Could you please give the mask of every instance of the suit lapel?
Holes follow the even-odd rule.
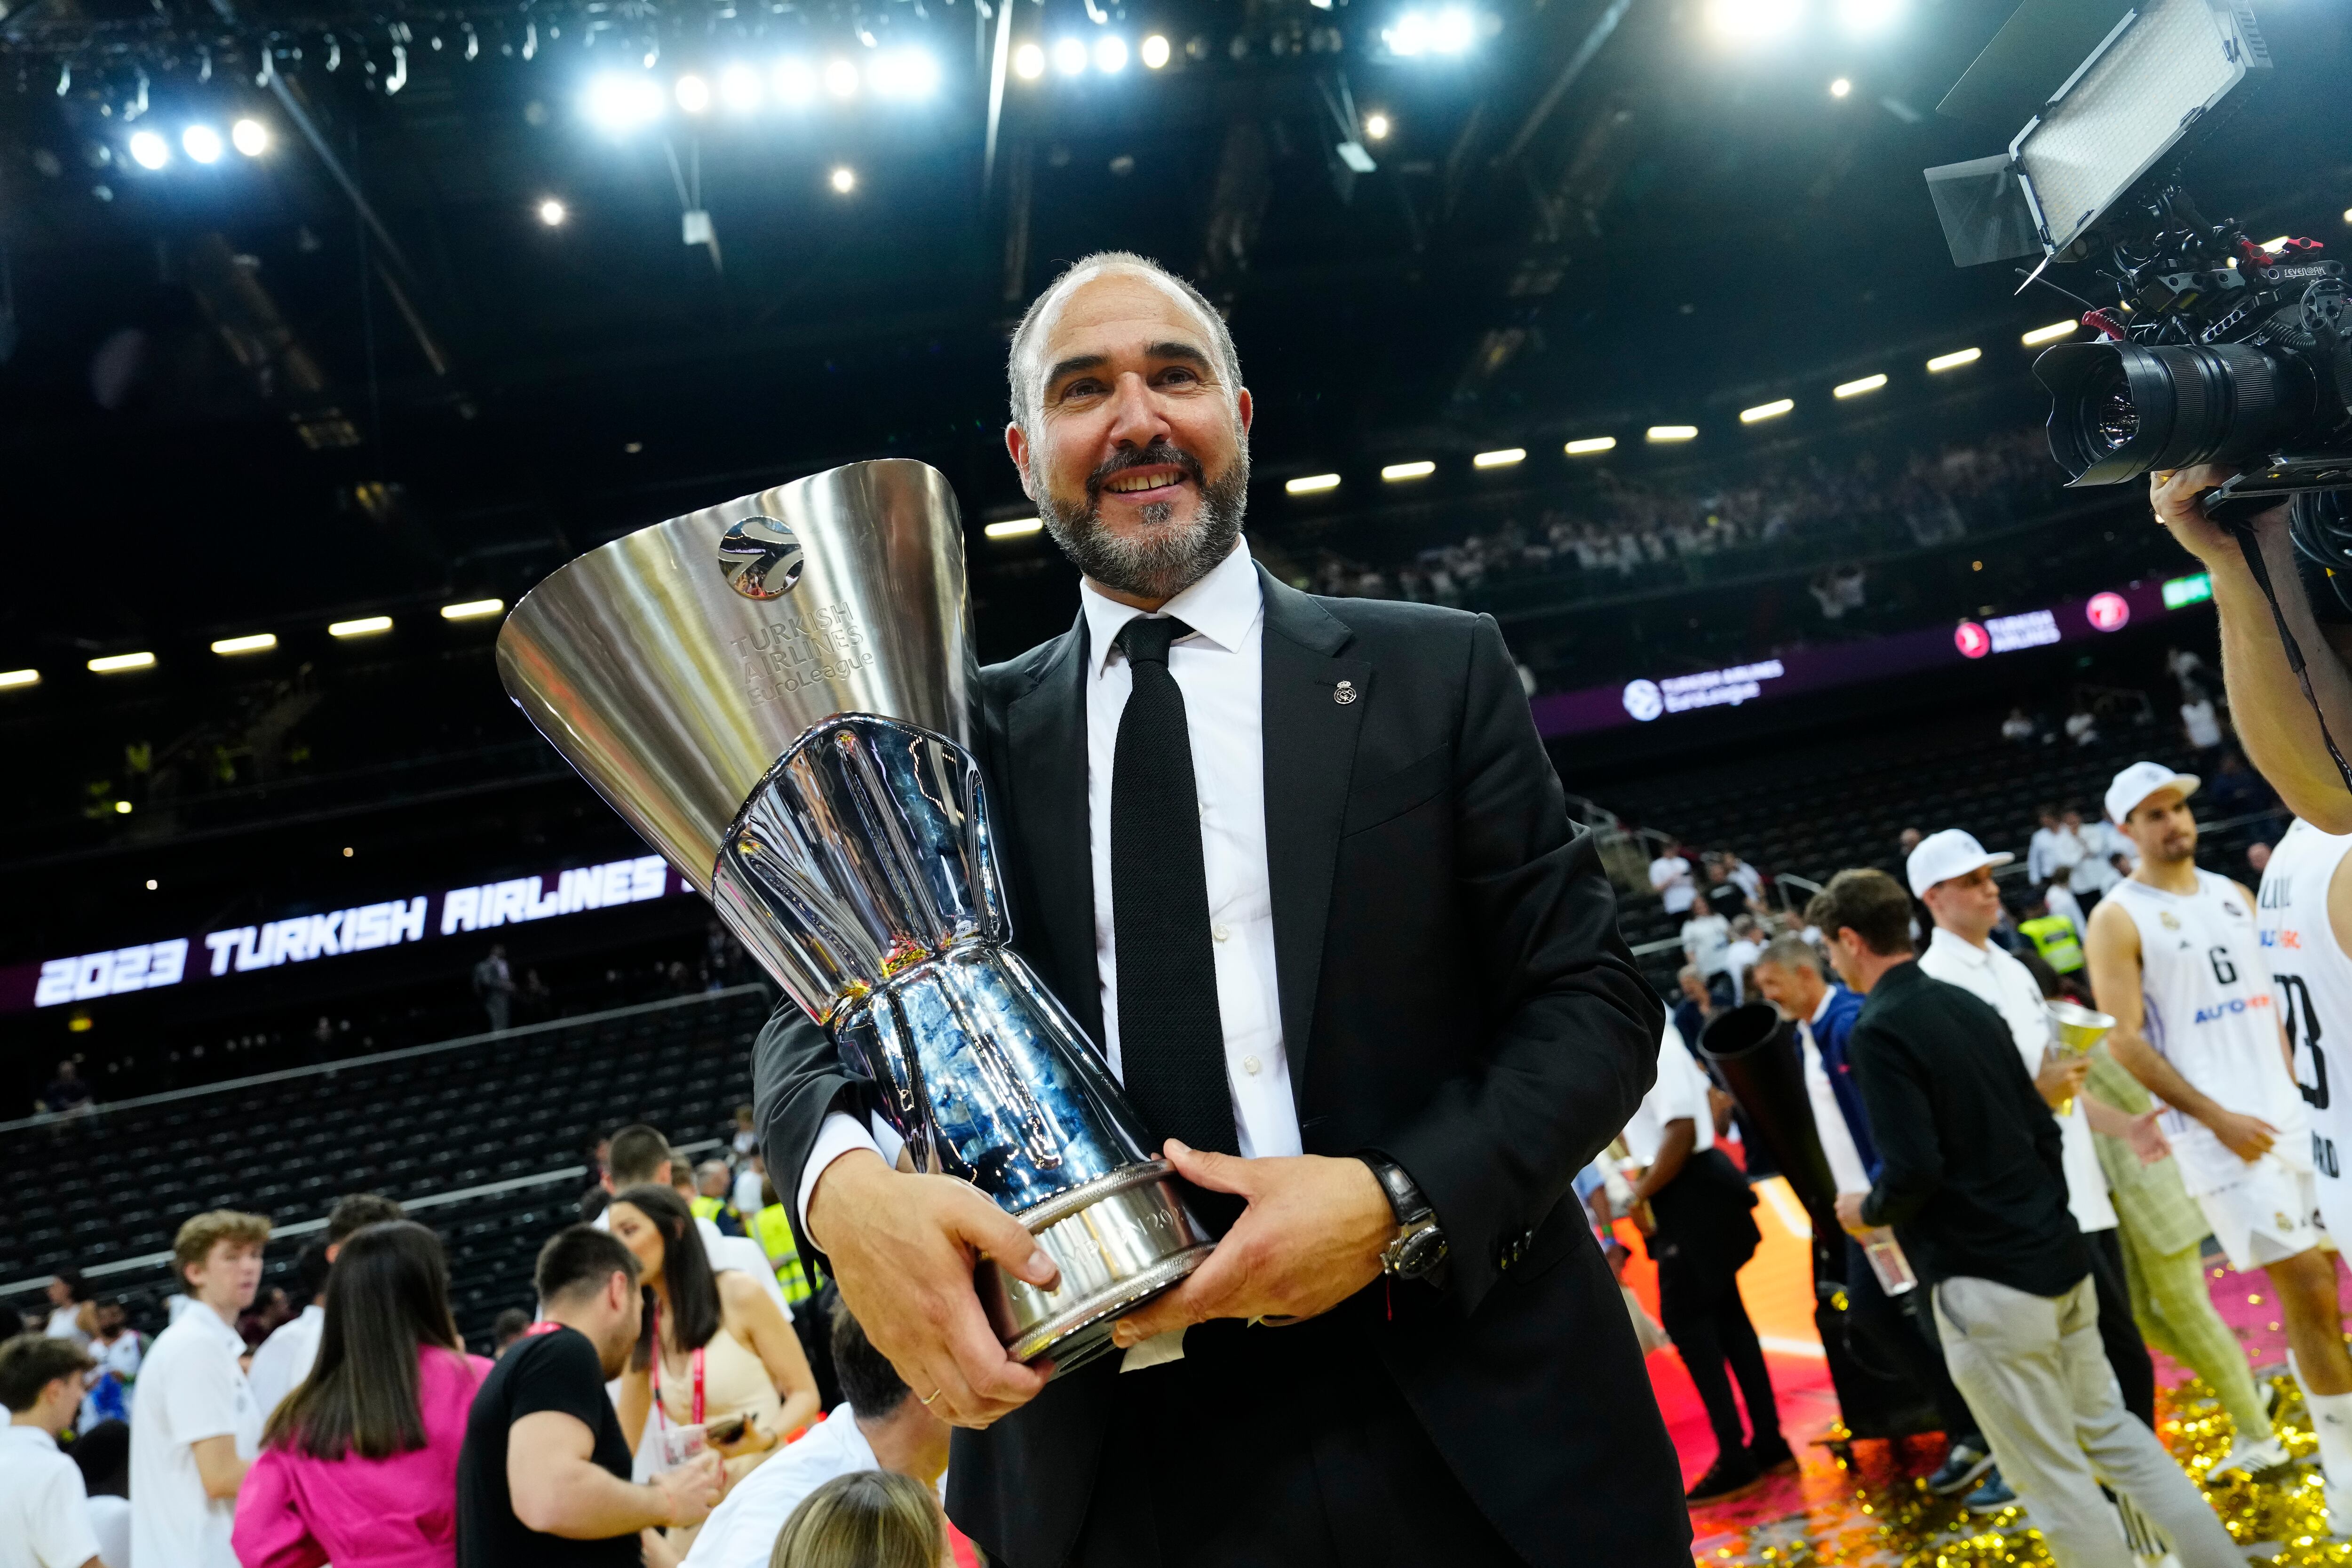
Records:
[[[1086,716],[1087,626],[1083,613],[1044,662],[1037,682],[1008,706],[1005,783],[1024,867],[1036,897],[1023,913],[1037,929],[1015,936],[1051,964],[1055,991],[1091,1041],[1099,1046],[1104,1037],[1095,942]]]
[[[1268,871],[1282,1026],[1290,1075],[1303,1108],[1307,1055],[1338,848],[1362,714],[1372,691],[1372,667],[1366,661],[1338,657],[1352,639],[1351,630],[1316,602],[1259,569],[1265,609],[1262,711]]]

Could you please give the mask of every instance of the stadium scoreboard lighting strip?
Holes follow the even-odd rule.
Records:
[[[2212,600],[2212,586],[2210,574],[2198,574],[2166,581],[2162,585],[2162,601],[2165,608],[2169,611]]]
[[[0,968],[0,1012],[58,1006],[415,942],[496,930],[500,927],[661,899],[694,890],[657,856],[646,856],[363,904]]]

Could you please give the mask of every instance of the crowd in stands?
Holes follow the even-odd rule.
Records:
[[[1806,541],[1833,541],[1858,556],[1941,543],[2033,515],[2053,505],[2061,484],[2038,426],[1914,455],[1898,469],[1866,452],[1843,464],[1821,458],[1738,474],[1719,483],[1650,483],[1603,468],[1573,504],[1545,507],[1531,523],[1514,517],[1497,527],[1382,566],[1325,550],[1312,570],[1314,591],[1334,595],[1401,598],[1454,605],[1475,603],[1492,584],[1560,573],[1605,574],[1630,587],[1672,579],[1691,561]],[[1811,587],[1824,619],[1837,620],[1864,602],[1864,568],[1850,563],[1822,573]]]
[[[299,1302],[271,1301],[261,1282],[269,1217],[223,1208],[186,1217],[172,1247],[176,1283],[150,1333],[131,1325],[131,1302],[94,1294],[70,1268],[50,1280],[47,1312],[0,1343],[0,1396],[10,1415],[0,1467],[0,1563],[40,1568],[504,1568],[520,1563],[746,1568],[937,1568],[952,1562],[940,1500],[949,1434],[872,1346],[795,1238],[762,1163],[746,1105],[727,1153],[691,1168],[656,1129],[633,1124],[602,1141],[580,1213],[538,1250],[534,1312],[512,1308],[498,1321],[495,1358],[469,1353],[454,1323],[444,1241],[389,1198],[347,1194],[298,1261]]]

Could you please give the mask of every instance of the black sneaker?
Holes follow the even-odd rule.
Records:
[[[1748,1462],[1760,1476],[1797,1468],[1799,1458],[1779,1432],[1771,1432],[1751,1442],[1747,1450]]]
[[[1972,1489],[1979,1479],[1994,1464],[1990,1452],[1964,1442],[1955,1441],[1950,1446],[1944,1463],[1926,1479],[1927,1489],[1937,1496],[1952,1496]]]
[[[1687,1492],[1686,1500],[1690,1504],[1723,1500],[1744,1494],[1760,1484],[1760,1477],[1742,1450],[1732,1456],[1721,1456]]]

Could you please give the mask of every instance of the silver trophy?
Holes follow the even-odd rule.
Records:
[[[502,680],[528,717],[611,805],[709,897],[731,931],[810,1017],[827,1029],[848,1069],[869,1077],[916,1169],[968,1180],[1024,1224],[1061,1268],[1060,1289],[1042,1291],[983,1262],[975,1283],[1000,1337],[1016,1360],[1052,1358],[1058,1375],[1108,1348],[1112,1321],[1181,1280],[1213,1247],[1137,1114],[1066,1011],[1012,949],[981,773],[968,747],[978,676],[970,643],[959,510],[942,475],[914,460],[879,460],[839,468],[634,532],[569,563],[521,599],[499,634]]]

